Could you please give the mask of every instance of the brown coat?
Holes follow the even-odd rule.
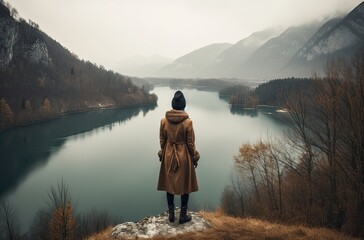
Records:
[[[161,120],[160,131],[160,145],[161,149],[159,153],[161,162],[161,165],[158,184],[158,190],[166,191],[172,194],[179,195],[198,191],[198,185],[194,166],[194,162],[197,163],[199,155],[195,148],[195,141],[194,130],[192,124],[192,120],[190,120],[188,114],[181,110],[171,110],[166,113],[166,117]]]

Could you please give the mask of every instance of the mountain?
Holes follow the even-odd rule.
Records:
[[[141,55],[136,55],[127,58],[117,63],[113,69],[118,72],[131,76],[142,77],[151,77],[156,76],[158,70],[164,66],[169,64],[173,62],[175,60],[173,59],[158,55],[153,55],[149,57],[139,56]]]
[[[239,74],[250,78],[265,78],[265,79],[278,76],[281,70],[289,61],[292,57],[312,36],[322,24],[321,22],[314,22],[312,23],[290,27],[277,37],[271,39],[254,52],[246,61],[242,67]]]
[[[272,28],[256,32],[245,38],[239,41],[235,44],[221,53],[216,59],[215,67],[214,68],[216,76],[228,76],[239,75],[236,74],[244,63],[255,51],[269,40],[277,35],[281,32],[281,28]]]
[[[235,44],[214,44],[201,48],[178,59],[173,63],[164,67],[159,71],[159,75],[165,77],[190,77],[195,78],[218,77],[260,78],[264,78],[277,77],[282,69],[289,61],[292,57],[307,41],[317,30],[321,26],[322,22],[315,22],[303,25],[291,27],[282,32],[281,28],[273,28],[253,33],[248,37],[241,40]]]
[[[181,78],[208,77],[212,75],[211,68],[215,62],[217,57],[226,49],[233,45],[229,43],[216,43],[201,48],[187,54],[177,59],[171,64],[164,67],[159,70],[158,75],[164,77],[179,77]]]
[[[85,111],[96,108],[105,107],[129,107],[156,103],[157,97],[148,93],[146,89],[135,86],[130,78],[107,70],[103,66],[94,64],[88,61],[81,60],[74,54],[40,30],[38,25],[31,21],[27,23],[24,19],[16,20],[12,16],[15,12],[0,1],[0,121],[0,130],[10,127],[16,126],[31,122],[35,122],[56,117],[64,113],[78,111]]]
[[[322,67],[326,62],[328,57],[334,57],[338,56],[345,57],[349,57],[359,49],[364,48],[364,2],[362,2],[343,19],[339,18],[331,19],[320,28],[292,58],[283,71],[287,73],[293,73],[307,76],[313,71],[320,73],[322,73]]]
[[[239,41],[235,45],[221,44],[214,44],[194,51],[178,59],[173,63],[162,68],[158,73],[159,76],[170,77],[182,77],[199,78],[224,77],[246,79],[267,79],[291,77],[310,77],[313,72],[322,73],[328,57],[349,57],[362,48],[364,48],[364,1],[354,9],[345,17],[338,17],[323,21],[312,22],[299,26],[292,26],[281,32],[276,29],[270,29],[254,33],[248,37]]]

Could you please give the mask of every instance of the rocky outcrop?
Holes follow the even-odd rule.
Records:
[[[0,17],[0,70],[4,70],[8,66],[14,55],[14,47],[18,34],[18,29],[15,23],[11,18],[7,17]]]
[[[0,15],[0,70],[6,70],[6,69],[15,57],[20,57],[34,64],[40,64],[48,67],[52,65],[52,61],[49,55],[47,46],[45,42],[37,38],[34,42],[27,42],[23,41],[21,35],[25,33],[19,33],[18,22],[11,17],[6,15]]]
[[[38,39],[31,45],[29,45],[26,47],[27,49],[28,50],[24,51],[24,57],[34,64],[41,64],[46,66],[50,66],[52,62],[48,54],[48,50],[46,44]]]
[[[196,212],[189,212],[188,214],[192,216],[192,221],[184,224],[178,224],[178,218],[180,210],[181,209],[177,208],[176,211],[177,220],[173,223],[168,222],[168,212],[165,212],[159,215],[147,217],[136,223],[132,222],[127,222],[118,225],[114,227],[111,235],[114,239],[119,237],[135,239],[133,238],[150,238],[156,236],[175,236],[175,235],[193,231],[201,231],[210,228],[212,225]]]

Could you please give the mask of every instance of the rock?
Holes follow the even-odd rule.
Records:
[[[9,18],[0,18],[0,70],[5,70],[6,68],[9,64],[12,59],[14,54],[13,49],[14,46],[18,35],[18,30],[13,20]]]
[[[49,55],[47,46],[45,42],[37,38],[34,42],[28,42],[21,39],[25,38],[20,36],[29,33],[20,32],[19,27],[18,28],[19,23],[9,16],[0,15],[0,70],[6,70],[6,69],[14,58],[19,57],[19,56],[25,58],[26,60],[35,64],[39,64],[47,67],[52,66],[52,60]]]
[[[176,219],[174,223],[170,223],[168,219],[168,211],[156,216],[147,217],[136,223],[132,222],[127,222],[118,225],[113,228],[111,235],[114,238],[120,237],[129,238],[150,238],[156,236],[174,236],[178,234],[194,231],[199,231],[204,230],[211,227],[211,224],[200,216],[197,212],[187,212],[192,218],[191,222],[180,224],[178,223],[178,219],[180,211],[177,207],[175,212],[176,216]]]
[[[25,50],[24,57],[26,58],[33,63],[37,64],[41,64],[47,66],[48,66],[51,64],[51,60],[48,54],[48,49],[45,43],[37,39],[32,45],[28,46],[28,50],[26,52]]]

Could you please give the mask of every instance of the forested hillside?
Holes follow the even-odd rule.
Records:
[[[261,84],[254,89],[248,86],[239,84],[228,87],[223,89],[219,91],[220,98],[226,99],[230,103],[233,108],[254,108],[258,105],[268,105],[280,107],[284,107],[286,99],[285,98],[285,94],[298,90],[302,90],[306,96],[313,96],[315,91],[314,87],[314,83],[313,79],[305,78],[288,78],[284,79],[275,79]]]
[[[255,89],[254,93],[257,97],[259,99],[258,104],[263,105],[272,105],[281,107],[285,105],[285,93],[291,92],[299,89],[304,91],[306,96],[312,96],[314,93],[314,82],[312,79],[304,78],[303,79],[299,78],[288,78],[284,79],[276,79],[260,85]]]
[[[103,107],[129,107],[156,103],[157,97],[148,93],[147,88],[135,86],[129,78],[114,72],[106,70],[103,66],[94,64],[85,60],[81,60],[74,54],[40,30],[38,25],[30,20],[27,22],[17,16],[17,11],[7,4],[0,1],[0,100],[0,130],[26,123],[52,118],[67,112],[80,111]]]

